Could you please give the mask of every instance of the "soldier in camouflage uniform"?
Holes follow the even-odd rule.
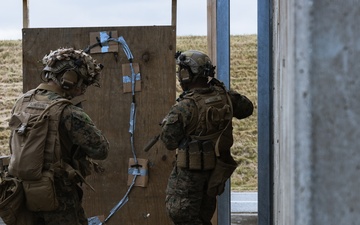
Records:
[[[211,225],[211,220],[216,208],[216,196],[223,193],[226,180],[230,177],[237,165],[230,153],[230,149],[233,143],[232,128],[232,118],[242,119],[251,115],[253,111],[253,104],[248,98],[232,90],[227,91],[224,85],[214,77],[214,67],[207,55],[199,51],[190,50],[183,52],[177,52],[175,57],[178,66],[177,73],[178,79],[184,92],[180,96],[172,107],[162,123],[162,131],[160,137],[168,150],[176,150],[176,163],[169,178],[166,193],[166,207],[168,214],[175,225]]]
[[[44,56],[43,61],[44,66],[43,73],[46,82],[39,85],[35,90],[31,90],[34,94],[35,99],[46,99],[50,102],[56,99],[67,99],[74,102],[65,107],[60,117],[59,127],[59,131],[61,154],[62,160],[72,167],[80,172],[80,174],[70,178],[65,171],[59,170],[55,171],[54,178],[54,183],[59,206],[56,210],[47,212],[43,211],[33,213],[37,225],[84,225],[88,223],[82,204],[82,198],[83,192],[78,183],[85,181],[78,178],[80,175],[85,176],[89,174],[88,172],[90,163],[87,159],[103,160],[108,156],[109,144],[106,138],[80,106],[80,101],[76,100],[82,96],[90,85],[99,86],[100,77],[103,66],[97,63],[92,57],[81,50],[75,50],[71,48],[60,48]],[[12,113],[18,108],[22,101],[17,101]]]

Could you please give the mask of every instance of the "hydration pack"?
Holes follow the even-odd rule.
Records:
[[[18,178],[24,181],[39,180],[41,179],[43,170],[48,170],[52,168],[53,164],[59,161],[61,157],[61,152],[58,128],[61,114],[66,105],[71,104],[70,100],[64,99],[49,100],[46,96],[37,95],[35,99],[35,90],[31,90],[23,95],[17,102],[13,109],[9,124],[11,131],[10,144],[11,156],[9,166],[9,174]]]

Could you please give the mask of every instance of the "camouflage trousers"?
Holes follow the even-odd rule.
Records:
[[[63,178],[59,178],[55,177],[55,182],[57,198],[59,202],[59,207],[56,211],[44,212],[39,212],[35,213],[36,225],[87,225],[88,223],[84,210],[82,206],[82,197],[83,193],[81,188],[78,185]]]
[[[191,171],[174,167],[174,168],[170,175],[166,191],[166,209],[169,216],[175,225],[212,225],[211,220],[216,208],[216,197],[211,197],[206,194],[208,181],[212,171]]]

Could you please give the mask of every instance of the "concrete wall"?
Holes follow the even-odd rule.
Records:
[[[360,81],[359,77],[360,65],[360,27],[359,23],[360,15],[360,0],[291,0],[285,1],[273,0],[273,55],[274,75],[273,79],[274,89],[274,125],[274,199],[273,222],[277,225],[305,225],[310,224],[319,225],[360,224],[360,196],[359,192],[360,180],[360,146]]]

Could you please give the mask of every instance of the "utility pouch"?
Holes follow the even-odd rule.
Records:
[[[216,165],[210,177],[208,184],[207,194],[210,196],[214,197],[223,193],[225,188],[225,184],[232,174],[237,167],[237,163],[233,160],[232,162],[224,162],[218,159],[216,161]]]
[[[202,168],[202,163],[201,150],[199,147],[199,141],[195,140],[189,142],[188,147],[189,145],[189,170],[201,170]]]
[[[25,199],[22,185],[20,180],[13,178],[6,177],[0,184],[0,216],[6,225],[33,225],[34,223],[32,215],[25,207]]]
[[[13,178],[6,178],[1,182],[0,187],[0,216],[7,225],[11,225],[16,224],[16,217],[19,212],[24,204],[25,202],[24,195],[21,183],[21,181],[17,179]]]
[[[44,171],[40,180],[32,181],[23,181],[23,186],[25,194],[26,200],[26,205],[29,210],[34,212],[43,211],[53,211],[57,209],[59,204],[57,200],[56,195],[54,184],[54,177],[52,172],[46,171],[45,173]]]
[[[188,150],[186,149],[178,149],[177,152],[177,157],[176,162],[178,167],[180,168],[187,169],[188,167]]]
[[[212,141],[205,141],[202,143],[203,159],[203,170],[210,170],[215,168],[216,162],[215,150],[214,145]]]

